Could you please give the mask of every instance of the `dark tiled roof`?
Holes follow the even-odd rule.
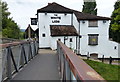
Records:
[[[48,3],[48,5],[42,8],[37,10],[37,12],[47,12],[50,13],[48,12],[53,13],[73,13],[71,10],[71,9],[65,7],[54,2],[52,3]]]
[[[30,24],[29,24],[25,31],[25,32],[29,32],[28,31],[30,27],[30,31],[33,32],[35,31],[31,28]]]
[[[37,13],[41,12],[54,13],[74,13],[76,16],[78,20],[109,20],[111,19],[107,17],[103,17],[89,14],[80,12],[72,9],[67,8],[54,2],[52,3],[50,3],[46,6],[42,8],[37,10]]]
[[[110,18],[106,17],[104,17],[93,15],[86,13],[81,12],[74,10],[73,11],[73,12],[76,16],[78,20],[110,20]]]
[[[29,27],[30,29],[31,34],[30,34],[32,39],[33,37],[34,39],[34,30],[31,28],[30,23],[25,31],[25,38],[29,38],[28,35]]]
[[[77,36],[78,35],[76,29],[75,30],[74,26],[64,25],[50,25],[51,36]]]

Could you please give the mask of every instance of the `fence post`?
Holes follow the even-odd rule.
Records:
[[[89,51],[87,54],[87,59],[88,61],[90,57],[89,56]]]
[[[109,64],[112,64],[112,57],[110,55]]]
[[[3,69],[2,64],[4,63],[0,63],[0,81],[2,81],[2,67]],[[2,59],[3,61],[2,54],[3,56],[2,52],[3,52],[0,46],[0,62],[3,62]]]
[[[36,56],[36,41],[34,41],[34,56]]]
[[[7,47],[7,74],[9,81],[12,77],[12,75],[11,72],[12,74],[11,69],[11,64],[10,51],[10,47]]]
[[[104,62],[104,54],[102,57],[102,62]]]

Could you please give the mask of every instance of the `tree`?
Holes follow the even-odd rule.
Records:
[[[88,1],[84,0],[84,3],[82,11],[84,13],[88,13],[93,15],[97,15],[97,10],[96,5],[97,5],[95,0],[91,2],[86,2]]]
[[[112,19],[110,25],[110,30],[109,33],[110,31],[109,35],[110,33],[110,38],[111,38],[115,41],[120,42],[120,1],[117,1],[114,6],[114,11],[112,12],[111,19]]]
[[[20,30],[17,24],[18,23],[14,23],[16,22],[11,18],[8,16],[10,16],[10,12],[8,11],[8,7],[6,6],[8,6],[6,2],[1,2],[0,0],[0,2],[2,5],[2,33],[3,37],[10,38],[19,39],[20,34]]]
[[[9,15],[10,17],[10,12],[8,10],[8,6],[7,8],[8,4],[6,2],[2,2],[2,16],[4,20],[4,18],[8,18]]]
[[[0,0],[0,33],[1,35],[2,27],[2,4]]]

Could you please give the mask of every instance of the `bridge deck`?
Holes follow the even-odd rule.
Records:
[[[61,79],[59,78],[58,63],[58,59],[55,51],[49,50],[40,49],[39,52],[39,54],[32,60],[31,60],[30,64],[29,62],[27,66],[26,66],[16,75],[15,76],[13,79],[14,80],[57,80]]]

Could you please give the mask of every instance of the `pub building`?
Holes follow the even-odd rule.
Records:
[[[104,57],[108,58],[109,57],[118,58],[118,43],[114,42],[109,40],[109,26],[110,18],[100,16],[92,15],[75,10],[65,7],[57,3],[53,2],[54,3],[48,3],[48,5],[44,7],[37,10],[37,18],[34,20],[32,20],[38,22],[36,23],[39,29],[39,48],[51,48],[52,50],[56,50],[57,48],[57,40],[61,41],[75,52],[78,54],[82,55],[86,55],[93,56],[99,58],[101,58],[104,54]]]

